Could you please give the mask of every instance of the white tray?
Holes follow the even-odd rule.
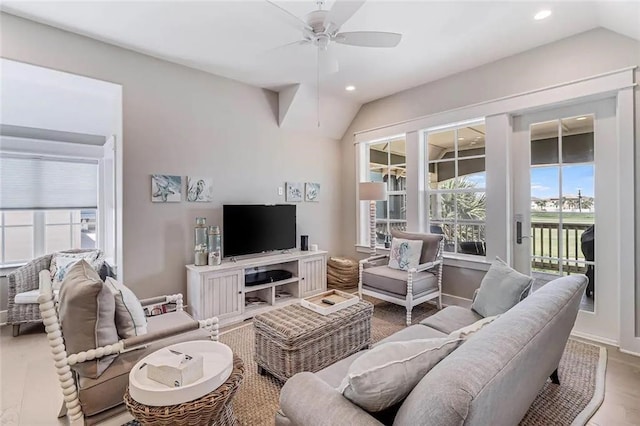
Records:
[[[336,312],[347,307],[357,304],[360,299],[355,295],[337,290],[330,290],[316,295],[301,299],[301,305],[306,308],[325,316]],[[328,299],[335,302],[335,305],[324,304],[321,299]]]
[[[167,348],[184,353],[200,353],[203,357],[203,368],[204,374],[202,378],[188,385],[176,388],[171,388],[147,378],[146,366],[142,367],[150,355],[142,359],[134,366],[129,375],[129,391],[132,398],[138,402],[150,406],[165,406],[179,404],[197,399],[211,392],[223,384],[229,377],[233,368],[233,354],[230,348],[222,343],[202,340],[180,343],[168,346]]]

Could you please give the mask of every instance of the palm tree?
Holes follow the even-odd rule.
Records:
[[[456,201],[457,203],[457,220],[471,220],[484,221],[486,217],[486,197],[484,192],[470,192],[443,193],[438,195],[439,201],[436,206],[431,207],[439,210],[435,216],[441,218],[445,221],[449,221],[453,222],[456,216]],[[476,184],[464,177],[448,180],[440,184],[440,190],[447,190],[472,189],[476,188]],[[483,230],[478,231],[476,226],[465,227],[460,230],[457,240],[461,241],[484,240]],[[454,231],[451,226],[443,225],[443,231],[447,240],[453,241]]]

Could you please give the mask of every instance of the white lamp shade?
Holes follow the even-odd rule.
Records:
[[[385,200],[387,199],[387,188],[386,183],[382,182],[359,182],[359,200],[365,201],[366,200],[372,201]]]

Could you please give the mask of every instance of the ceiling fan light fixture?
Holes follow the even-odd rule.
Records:
[[[355,91],[356,87],[353,85],[347,85],[345,88],[346,91]]]
[[[537,20],[542,20],[547,18],[552,14],[551,10],[545,9],[546,10],[542,10],[535,14],[534,19]]]

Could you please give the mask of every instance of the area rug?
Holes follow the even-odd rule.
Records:
[[[601,404],[604,398],[604,382],[607,356],[605,348],[584,343],[570,339],[567,345],[559,366],[559,375],[562,386],[555,386],[549,380],[542,389],[521,423],[521,426],[540,426],[544,425],[573,426],[585,425]],[[262,426],[273,425],[278,402],[281,383],[269,375],[262,376],[257,373],[257,366],[254,360],[254,330],[252,322],[224,330],[220,337],[220,341],[228,345],[245,363],[246,371],[244,380],[233,401],[234,411],[241,425],[252,426]],[[405,327],[405,311],[403,307],[380,301],[369,300],[375,305],[372,323],[372,340],[376,342]],[[429,304],[423,304],[413,309],[413,320],[414,324],[436,312],[436,308]],[[134,421],[127,425],[137,425]]]

